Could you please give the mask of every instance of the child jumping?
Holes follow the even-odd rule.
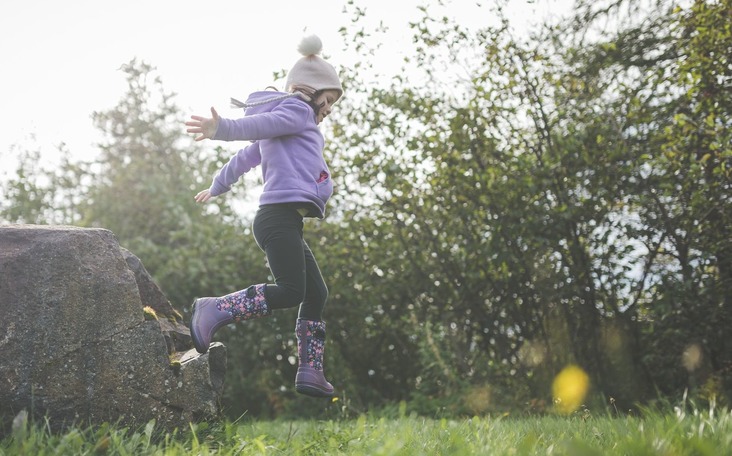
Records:
[[[193,115],[186,124],[188,133],[196,134],[195,140],[211,139],[227,141],[248,140],[253,142],[239,151],[218,171],[210,187],[195,194],[195,200],[201,203],[228,191],[242,175],[260,164],[264,183],[253,225],[253,233],[258,246],[265,252],[275,284],[256,284],[221,297],[206,297],[194,300],[190,329],[196,351],[206,353],[215,331],[226,324],[270,315],[273,310],[300,306],[295,331],[297,339],[299,361],[295,384],[298,393],[319,397],[331,397],[335,391],[324,375],[323,362],[325,339],[325,323],[322,318],[328,290],[313,254],[303,237],[303,218],[309,217],[323,218],[327,201],[334,191],[330,172],[323,155],[324,139],[318,126],[331,112],[333,105],[343,94],[341,82],[333,66],[317,55],[322,51],[322,42],[316,35],[303,39],[298,49],[302,56],[288,73],[285,92],[265,91],[252,93],[244,104],[232,98],[232,103],[245,109],[244,117],[237,119],[221,118],[212,106],[210,118]]]

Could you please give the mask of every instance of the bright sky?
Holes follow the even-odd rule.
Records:
[[[177,104],[188,113],[206,114],[212,104],[227,116],[229,96],[244,98],[249,92],[271,85],[273,71],[290,68],[300,56],[295,49],[303,34],[318,33],[324,44],[324,52],[337,69],[344,45],[337,29],[350,23],[351,16],[343,13],[345,0],[277,1],[217,0],[206,1],[178,0],[25,0],[5,3],[0,11],[0,54],[2,69],[0,88],[0,179],[9,170],[19,150],[40,148],[46,156],[54,153],[58,144],[64,142],[75,155],[88,158],[94,154],[99,135],[91,120],[91,112],[112,109],[127,88],[120,66],[136,57],[156,67],[166,90],[178,93]],[[374,22],[383,21],[391,37],[380,58],[380,65],[393,65],[396,72],[411,41],[406,25],[420,16],[416,8],[425,2],[418,0],[355,0],[356,4],[366,5],[367,18]],[[508,12],[518,30],[548,14],[564,14],[572,4],[572,0],[510,0]],[[478,9],[476,0],[446,1],[446,12],[467,25],[477,27],[495,23],[487,8]]]

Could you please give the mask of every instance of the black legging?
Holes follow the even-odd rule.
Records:
[[[294,204],[273,204],[260,206],[253,221],[253,234],[258,245],[265,252],[275,283],[266,285],[265,297],[270,308],[279,309],[300,306],[298,317],[309,320],[321,320],[323,311],[328,294],[327,288],[312,252],[303,238],[303,218]]]

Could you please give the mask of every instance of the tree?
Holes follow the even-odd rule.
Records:
[[[78,208],[81,201],[80,195],[83,191],[83,187],[88,184],[88,179],[84,179],[85,173],[83,165],[72,162],[70,151],[62,144],[57,147],[61,160],[57,167],[49,167],[40,149],[20,151],[18,165],[13,173],[2,184],[3,192],[6,196],[0,209],[0,220],[16,223],[43,224],[73,224],[79,221],[80,215]]]
[[[128,81],[128,90],[112,110],[92,114],[95,124],[104,134],[105,140],[99,145],[100,155],[91,168],[94,172],[83,210],[83,225],[109,228],[116,234],[122,244],[140,258],[169,298],[180,308],[186,309],[193,298],[231,287],[242,272],[251,269],[251,248],[246,255],[234,255],[235,248],[222,249],[221,245],[236,245],[241,242],[240,232],[245,230],[244,221],[238,217],[226,199],[221,199],[205,207],[196,204],[193,198],[195,192],[208,185],[215,170],[229,155],[222,149],[216,149],[217,156],[205,156],[199,148],[193,147],[192,139],[182,136],[183,122],[181,112],[174,102],[175,95],[165,91],[160,78],[150,64],[134,60],[121,67]]]
[[[628,404],[652,397],[654,386],[668,385],[667,393],[679,392],[689,383],[679,368],[684,345],[667,356],[662,346],[678,333],[674,344],[689,344],[707,334],[715,337],[702,348],[712,359],[711,368],[720,372],[726,365],[730,347],[720,338],[728,322],[726,266],[729,218],[729,135],[728,96],[719,96],[729,78],[728,3],[700,2],[686,10],[669,3],[617,2],[585,5],[572,25],[550,28],[529,42],[517,41],[506,26],[473,31],[428,14],[413,25],[416,55],[408,61],[416,86],[397,74],[386,87],[372,87],[351,74],[348,99],[343,102],[334,151],[349,151],[340,155],[352,195],[332,241],[364,253],[363,264],[339,264],[342,289],[357,288],[336,298],[357,299],[365,316],[397,343],[372,347],[373,376],[387,378],[393,359],[405,376],[397,396],[408,397],[412,386],[440,397],[459,394],[467,382],[541,398],[552,375],[565,363],[577,362],[591,374],[596,392],[617,398]],[[597,25],[608,20],[615,28],[598,34]],[[350,40],[363,52],[362,31]],[[379,340],[367,330],[357,331],[367,340]],[[350,353],[364,353],[363,348],[350,344]]]

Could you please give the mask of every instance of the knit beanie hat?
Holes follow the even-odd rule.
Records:
[[[303,39],[297,49],[304,57],[298,60],[289,72],[287,77],[285,90],[289,92],[293,86],[305,87],[311,89],[316,92],[323,90],[337,90],[339,99],[343,92],[342,86],[337,73],[333,66],[317,55],[322,51],[322,41],[314,34]]]

